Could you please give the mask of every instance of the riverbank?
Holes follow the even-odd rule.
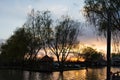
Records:
[[[38,65],[40,66],[36,65],[38,66],[28,65],[21,65],[23,66],[19,65],[20,66],[16,65],[17,66],[13,65],[15,66],[9,65],[2,65],[1,64],[0,69],[5,69],[9,70],[7,69],[16,70],[23,70],[28,71],[41,72],[50,72],[63,71],[73,70],[77,70],[85,68],[85,66],[82,66],[79,64],[68,63],[63,66],[63,68],[59,68],[59,66],[53,63],[52,64],[51,66],[49,63],[45,63],[44,66],[42,62],[41,64]],[[46,64],[46,65],[45,66],[45,64]],[[49,67],[49,65],[50,65],[50,66]]]
[[[31,62],[24,62],[22,63],[11,63],[7,64],[9,63],[5,64],[1,64],[0,67],[0,69],[5,69],[20,70],[28,71],[41,72],[49,72],[64,71],[75,70],[86,69],[86,66],[84,62],[78,62],[80,63],[76,62],[65,62],[62,67],[61,69],[58,63],[59,62],[50,62],[52,63],[48,62],[50,63],[44,62],[38,62],[40,63],[34,62],[35,63]],[[93,66],[89,66],[87,67],[91,67]],[[101,67],[103,66],[98,66]],[[96,67],[98,67],[97,65]]]
[[[100,64],[97,64],[93,63],[95,64],[91,63],[92,64],[88,63],[90,64],[83,62],[64,62],[61,68],[58,62],[48,62],[40,61],[42,62],[38,61],[22,61],[20,62],[14,62],[4,63],[0,63],[0,69],[6,69],[21,70],[33,71],[38,72],[49,72],[62,71],[77,70],[91,68],[97,68],[106,67],[105,63],[104,65]],[[118,66],[111,66],[114,67],[120,67]]]

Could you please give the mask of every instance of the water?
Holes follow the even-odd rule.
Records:
[[[0,80],[105,80],[106,78],[106,69],[105,67],[103,68],[88,68],[88,70],[83,69],[79,70],[66,71],[62,72],[64,73],[62,74],[58,72],[47,73],[33,72],[28,71],[12,70],[0,70]],[[120,68],[112,68],[112,70],[111,68],[112,72],[120,71]]]

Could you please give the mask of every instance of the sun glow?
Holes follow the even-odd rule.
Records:
[[[66,61],[70,61],[74,62],[78,61],[83,62],[86,60],[84,58],[79,56],[80,57],[76,56],[80,54],[81,55],[82,54],[82,50],[87,47],[93,47],[91,48],[95,49],[100,52],[105,53],[106,49],[105,47],[106,47],[104,43],[100,43],[95,41],[96,42],[92,41],[91,44],[83,43],[81,42],[75,45],[74,45],[73,49],[69,50],[71,51],[69,55],[68,56],[68,57]],[[53,57],[54,61],[57,61],[57,59],[55,55],[53,54],[55,53],[50,53],[52,52],[48,49],[45,50],[47,50],[47,54],[49,57]],[[37,56],[38,59],[40,59],[44,56],[46,55],[44,50],[40,50]],[[26,58],[28,59],[30,56],[29,54],[26,54],[25,57]],[[94,43],[94,44],[93,45],[93,43]]]
[[[69,59],[69,61],[74,62],[81,61],[79,62],[84,62],[85,60],[85,59],[81,57],[82,58],[80,58],[73,57]]]
[[[80,42],[76,47],[75,45],[74,51],[76,51],[80,53],[82,53],[82,50],[87,47],[92,47],[92,48],[97,50],[99,52],[106,53],[106,47],[105,42],[95,41],[93,41],[88,43],[84,43]]]

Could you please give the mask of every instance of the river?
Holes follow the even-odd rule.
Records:
[[[84,69],[78,70],[64,71],[63,74],[62,74],[58,72],[47,73],[35,72],[26,71],[14,70],[0,70],[0,80],[105,80],[106,78],[106,67],[102,68],[88,68],[88,70]],[[112,70],[111,68],[112,72],[120,71],[120,68],[112,68]]]

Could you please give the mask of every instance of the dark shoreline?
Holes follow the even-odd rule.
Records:
[[[46,72],[45,73],[57,72],[66,71],[77,70],[86,69],[86,67],[74,68],[70,68],[58,69],[54,69],[50,70],[49,68],[49,70],[45,70],[35,69],[31,68],[33,69],[29,68],[25,68],[17,67],[9,67],[3,66],[5,67],[1,66],[3,67],[0,66],[0,70],[18,70],[25,71],[38,72],[44,72],[42,73]],[[89,66],[91,67],[87,67],[90,68],[102,68],[107,66]],[[120,66],[112,66],[110,67],[117,68],[119,67],[120,69]]]
[[[49,70],[44,70],[36,69],[26,68],[22,69],[24,68],[12,67],[13,68],[9,67],[0,67],[0,70],[17,70],[26,71],[39,72],[44,72],[42,73],[46,72],[44,73],[49,72],[58,72],[65,71],[76,70],[85,69],[85,67],[77,68],[69,68],[61,69]]]
[[[16,67],[10,67],[6,66],[8,67],[4,66],[5,67],[1,66],[3,67],[0,66],[0,70],[19,70],[26,71],[39,72],[44,72],[42,73],[46,72],[44,73],[49,72],[57,72],[66,71],[77,70],[86,69],[85,65],[84,67],[76,68],[69,68],[57,69],[53,69],[45,70],[44,68],[44,70],[32,68],[28,68]],[[91,67],[86,67],[89,68],[102,68],[107,66],[89,66]],[[113,67],[113,66],[112,65],[112,67]],[[115,67],[116,67],[116,66],[115,65]],[[117,67],[118,67],[118,66],[117,65]]]
[[[38,62],[40,63],[36,62],[29,62],[31,63],[27,62],[19,62],[21,63],[16,62],[14,63],[1,63],[0,65],[0,69],[17,70],[29,71],[38,72],[51,72],[62,71],[77,70],[91,68],[102,68],[107,66],[105,65],[98,64],[100,65],[96,64],[98,65],[94,64],[94,65],[89,64],[85,65],[87,64],[84,62],[65,62],[63,67],[61,69],[59,65],[58,67],[58,62]],[[120,65],[115,66],[117,65],[115,65],[110,66],[113,67],[120,67]]]

